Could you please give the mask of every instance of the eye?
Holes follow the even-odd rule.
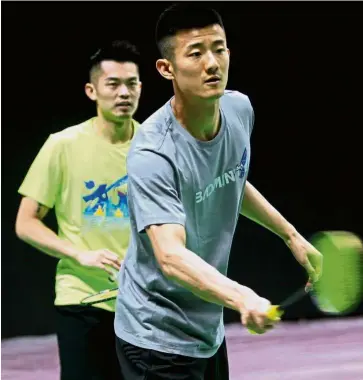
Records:
[[[221,54],[225,52],[227,50],[224,48],[219,48],[218,50],[217,48],[217,53]]]
[[[188,55],[191,57],[197,57],[201,56],[201,53],[199,52],[193,52]]]
[[[113,82],[109,83],[106,85],[111,88],[116,88],[117,87],[117,83]]]

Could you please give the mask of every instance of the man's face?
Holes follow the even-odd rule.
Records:
[[[224,30],[220,25],[216,24],[199,29],[194,29],[178,32],[174,39],[174,56],[171,65],[173,69],[174,80],[174,84],[181,93],[188,96],[211,100],[217,99],[223,95],[228,80],[229,58],[229,51],[226,46],[226,38]]]
[[[97,101],[97,106],[99,110],[107,120],[116,122],[132,118],[137,109],[141,92],[141,83],[139,79],[139,74],[137,64],[130,62],[102,61],[93,81],[93,100]]]

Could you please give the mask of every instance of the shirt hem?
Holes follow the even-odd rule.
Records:
[[[216,354],[222,342],[219,343],[215,348],[208,350],[202,350],[196,346],[196,349],[181,349],[179,345],[179,347],[167,345],[161,345],[156,343],[141,339],[136,338],[135,335],[122,329],[115,327],[115,333],[117,337],[127,342],[128,343],[144,349],[149,349],[166,353],[170,354],[174,354],[191,357],[202,358],[209,358]]]

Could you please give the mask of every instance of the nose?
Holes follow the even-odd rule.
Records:
[[[119,89],[118,95],[123,99],[125,99],[129,98],[130,95],[128,87],[124,84],[122,84]]]
[[[216,58],[213,53],[214,52],[209,51],[206,55],[206,63],[205,65],[206,71],[209,75],[213,75],[214,74],[218,71],[219,67],[219,64]]]

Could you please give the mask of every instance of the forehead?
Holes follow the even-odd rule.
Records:
[[[176,44],[175,45],[176,48],[186,48],[191,45],[198,44],[210,44],[216,41],[221,40],[226,41],[226,37],[225,33],[223,29],[219,24],[214,24],[216,25],[211,25],[206,27],[183,30],[176,33],[175,40]]]
[[[139,76],[138,69],[137,65],[132,62],[118,62],[110,60],[105,60],[100,63],[100,68],[101,70],[100,77],[105,79],[110,77],[117,78],[124,78],[137,77]]]

